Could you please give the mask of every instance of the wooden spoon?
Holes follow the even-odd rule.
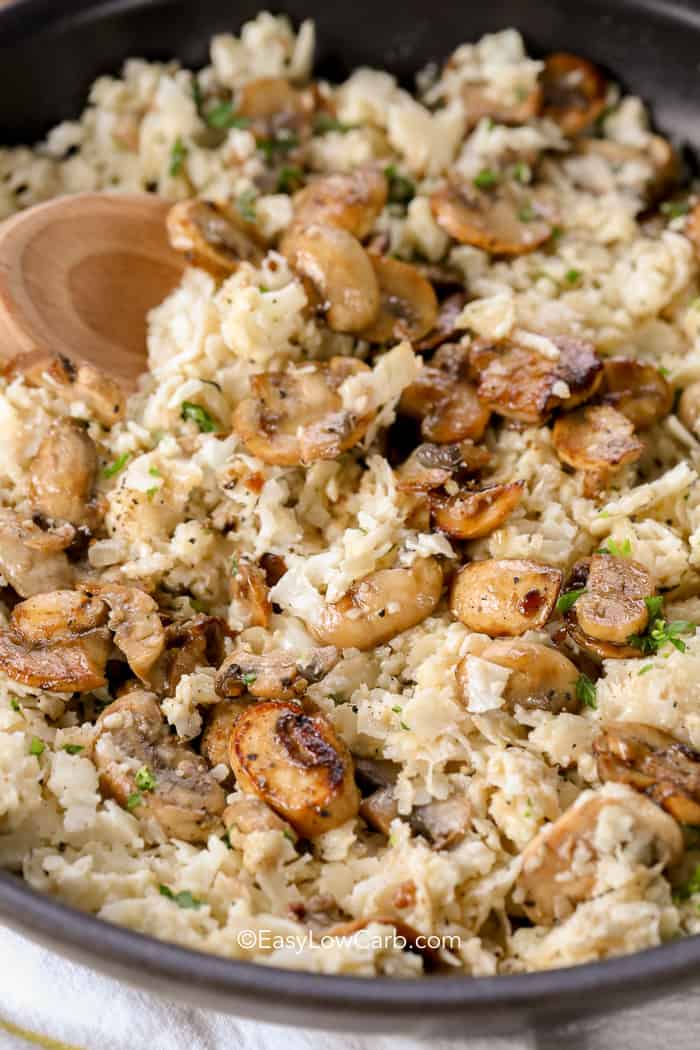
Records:
[[[55,199],[20,213],[0,225],[0,360],[6,360],[18,353],[39,349],[61,353],[71,359],[88,361],[121,382],[128,389],[133,388],[146,363],[146,316],[149,310],[163,300],[179,281],[186,262],[169,246],[164,223],[170,204],[152,195],[84,194]]]

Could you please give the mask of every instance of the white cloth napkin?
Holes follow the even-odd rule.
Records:
[[[0,927],[0,1050],[28,1050],[37,1045],[49,1050],[281,1050],[405,1050],[454,1050],[458,1045],[473,1050],[563,1050],[658,1050],[666,1046],[678,1050],[697,1050],[700,1027],[700,993],[679,996],[610,1017],[563,1026],[547,1033],[523,1033],[507,1039],[482,1039],[454,1041],[432,1040],[427,1045],[410,1038],[332,1034],[268,1025],[262,1015],[259,1021],[247,1021],[166,1001],[74,964]]]

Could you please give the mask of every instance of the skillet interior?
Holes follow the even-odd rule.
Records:
[[[419,982],[315,976],[220,959],[162,943],[125,929],[114,927],[43,897],[13,877],[0,873],[0,914],[8,924],[63,953],[140,985],[195,1003],[263,1019],[326,1027],[423,1035],[472,1035],[520,1030],[578,1014],[613,1009],[681,987],[700,972],[700,936],[628,957],[570,969],[495,979],[429,978]],[[497,0],[485,6],[451,1],[435,8],[421,0],[377,4],[375,0],[357,0],[345,6],[289,0],[271,5],[297,19],[313,16],[319,32],[319,70],[335,80],[359,64],[373,64],[407,78],[425,63],[445,56],[458,43],[513,24],[523,31],[534,53],[557,49],[576,49],[622,77],[627,88],[652,101],[657,124],[678,142],[700,147],[700,86],[694,76],[700,45],[700,2],[683,0],[673,3],[638,0]],[[101,73],[115,71],[128,55],[165,59],[177,55],[186,65],[202,65],[211,33],[234,29],[267,5],[260,0],[239,0],[234,10],[229,0],[120,0],[96,3],[85,0],[20,0],[0,13],[0,138],[5,142],[32,141],[53,124],[80,111],[89,85]]]

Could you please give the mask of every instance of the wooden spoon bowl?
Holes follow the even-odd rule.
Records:
[[[40,349],[61,353],[71,359],[88,361],[121,382],[126,389],[132,389],[146,365],[146,319],[148,313],[179,283],[186,261],[170,247],[164,223],[170,204],[152,195],[84,194],[55,199],[17,214],[0,225],[0,360],[6,360],[19,353]]]

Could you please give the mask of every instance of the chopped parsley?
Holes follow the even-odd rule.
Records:
[[[536,217],[535,211],[529,202],[521,207],[518,213],[519,220],[524,223],[532,222]]]
[[[29,751],[30,755],[38,757],[44,752],[46,744],[39,738],[34,736],[31,741]]]
[[[673,201],[665,201],[660,206],[660,211],[670,219],[674,219],[687,214],[689,210],[689,204],[687,200],[677,200]]]
[[[529,184],[532,178],[532,170],[530,165],[524,162],[519,162],[513,169],[513,176],[515,180],[523,184]]]
[[[182,174],[183,168],[188,152],[187,148],[179,136],[171,146],[169,169],[169,176],[176,177]]]
[[[74,755],[78,754],[84,750],[84,746],[75,744],[65,744],[62,749],[70,755]]]
[[[283,166],[278,174],[277,187],[277,192],[289,194],[294,193],[302,185],[304,178],[304,174],[301,168],[294,166]]]
[[[236,201],[236,208],[243,219],[247,222],[255,223],[257,218],[255,205],[257,198],[257,192],[253,189],[248,189],[239,195]]]
[[[234,576],[238,574],[239,570],[239,565],[237,557],[234,555],[231,559],[231,571]]]
[[[135,782],[137,787],[144,791],[153,791],[156,786],[156,780],[148,767],[144,765],[137,772],[135,776]]]
[[[175,902],[180,908],[187,909],[199,909],[203,902],[195,897],[189,890],[183,890],[175,894],[167,885],[159,884],[159,893],[163,896]]]
[[[245,117],[237,115],[232,101],[222,101],[205,112],[202,112],[202,117],[209,127],[220,130],[228,130],[232,128],[244,129],[248,128],[250,124],[250,120]]]
[[[596,710],[597,707],[597,701],[596,686],[588,676],[581,672],[576,682],[575,689],[576,698],[586,706]]]
[[[674,901],[678,902],[685,901],[695,894],[700,892],[700,865],[697,865],[694,871],[688,879],[683,883],[675,887],[673,894]]]
[[[148,488],[145,493],[148,500],[152,501],[159,490],[160,486],[153,486]]]
[[[480,189],[487,189],[491,188],[497,184],[500,176],[491,169],[485,168],[476,175],[473,180],[474,185]]]
[[[557,601],[556,606],[557,611],[563,615],[567,613],[582,594],[586,593],[586,588],[581,587],[579,588],[574,588],[562,594]]]
[[[21,706],[18,699],[14,696],[10,698],[10,705],[13,711],[17,712],[21,712]]]
[[[626,538],[621,544],[612,539],[608,539],[606,545],[598,549],[597,554],[605,554],[620,558],[625,557],[631,557],[632,551],[632,545],[630,539]]]
[[[532,801],[530,797],[527,797],[526,802],[526,806],[524,810],[524,815],[527,820],[532,816]]]
[[[320,113],[315,117],[313,130],[315,135],[323,135],[332,132],[339,132],[344,134],[353,129],[356,125],[345,123],[328,113]]]
[[[289,829],[285,828],[283,832],[284,837],[289,840],[293,844],[295,844],[296,838],[293,832]]]
[[[248,686],[254,684],[257,679],[257,674],[251,672],[242,675],[242,681]]]
[[[655,666],[652,664],[646,664],[637,672],[637,676],[641,676],[653,670]]]
[[[131,457],[131,452],[125,452],[109,465],[103,468],[102,476],[107,479],[114,477],[117,474],[124,468]]]
[[[149,475],[156,478],[160,478],[161,476],[159,469],[155,466],[150,466],[148,471]]]
[[[259,140],[257,144],[258,150],[263,153],[266,159],[270,161],[274,158],[276,154],[286,154],[295,148],[299,143],[299,137],[293,132],[283,129],[274,137]]]
[[[667,378],[670,374],[670,370],[664,366],[659,366],[657,370],[663,378]]]
[[[195,422],[201,432],[206,433],[213,433],[219,429],[219,424],[206,409],[201,406],[191,402],[185,401],[181,407],[181,418],[185,421],[190,421]]]
[[[138,791],[133,793],[128,796],[126,805],[128,810],[130,811],[141,805],[143,800],[141,795]]]
[[[560,239],[564,232],[563,228],[558,225],[553,225],[549,240],[555,243]]]
[[[687,647],[679,635],[691,633],[695,630],[696,625],[688,621],[675,621],[669,622],[660,616],[650,618],[650,623],[643,635],[631,635],[627,642],[644,654],[654,654],[660,651],[665,645],[669,643],[680,652],[685,652]],[[655,599],[645,599],[647,604]]]
[[[415,195],[415,184],[408,178],[398,173],[395,165],[389,165],[383,170],[389,184],[388,191],[388,202],[396,204],[407,204],[412,200]]]
[[[582,275],[580,270],[572,268],[567,271],[565,275],[565,279],[567,283],[573,285],[579,282]]]
[[[650,619],[655,619],[660,615],[664,603],[664,599],[662,595],[654,595],[656,596],[645,597],[644,601],[648,611]]]

